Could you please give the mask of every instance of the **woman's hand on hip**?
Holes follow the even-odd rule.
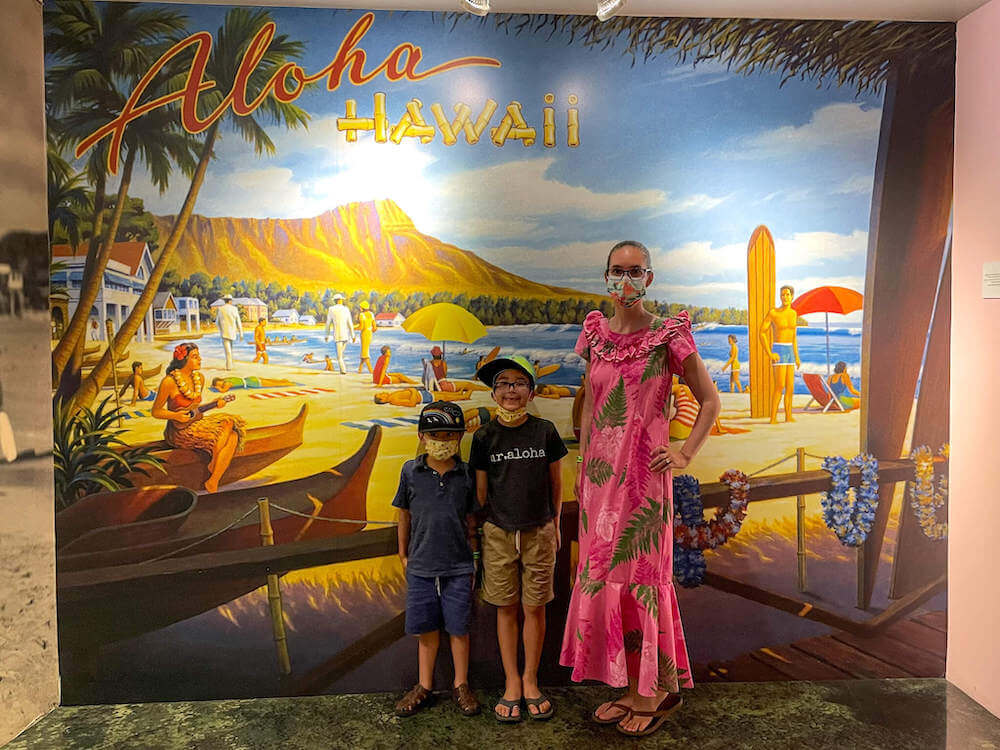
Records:
[[[674,450],[669,444],[659,446],[653,449],[649,468],[653,471],[659,473],[669,470],[677,470],[686,468],[689,463],[689,458],[679,451]]]

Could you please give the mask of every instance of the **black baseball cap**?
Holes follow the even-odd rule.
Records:
[[[434,401],[423,408],[420,414],[418,425],[418,432],[428,433],[452,431],[465,432],[465,422],[463,410],[453,402]]]

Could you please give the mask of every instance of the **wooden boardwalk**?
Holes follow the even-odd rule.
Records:
[[[799,641],[791,644],[761,648],[728,662],[711,662],[693,667],[695,682],[743,682],[877,678],[944,677],[945,670],[947,617],[943,610],[918,615],[889,625],[876,637],[863,637],[840,631]]]

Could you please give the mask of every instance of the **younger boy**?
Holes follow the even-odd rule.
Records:
[[[526,408],[535,391],[535,368],[523,356],[494,359],[477,370],[477,377],[492,388],[492,395],[497,405],[496,418],[480,427],[473,436],[470,465],[476,472],[477,498],[488,510],[483,530],[483,600],[496,606],[498,640],[506,680],[505,691],[493,709],[500,722],[519,722],[522,718],[521,702],[523,698],[530,719],[549,719],[555,711],[552,702],[538,690],[537,675],[545,633],[545,605],[554,598],[553,581],[556,552],[560,545],[561,477],[560,461],[568,452],[552,422],[527,414]],[[518,671],[518,608],[524,609],[523,641],[525,658],[523,674]]]
[[[406,575],[407,587],[405,627],[407,633],[418,636],[419,682],[397,702],[395,709],[398,716],[410,716],[431,702],[434,668],[442,624],[449,635],[455,672],[452,695],[462,713],[467,716],[479,714],[480,706],[467,681],[470,649],[469,630],[474,572],[475,519],[474,479],[467,464],[459,458],[459,444],[465,429],[463,410],[452,403],[435,401],[424,407],[419,417],[418,433],[426,452],[404,464],[393,505],[398,509],[398,551]]]

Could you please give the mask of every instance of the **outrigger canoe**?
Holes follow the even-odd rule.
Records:
[[[142,369],[141,376],[144,380],[156,377],[162,372],[163,366],[162,363],[151,369]],[[119,386],[131,381],[132,374],[130,370],[117,370],[116,375]],[[110,378],[105,383],[104,388],[113,387],[113,383]]]
[[[179,333],[164,334],[154,333],[154,341],[193,341],[201,338],[205,334],[202,332],[183,332]]]
[[[275,546],[266,553],[281,556],[289,543],[321,539],[359,532],[365,528],[367,489],[381,439],[381,427],[373,425],[357,452],[336,466],[306,477],[275,484],[200,495],[186,508],[180,508],[181,523],[160,540],[94,550],[91,541],[102,537],[110,546],[136,538],[130,531],[102,525],[79,534],[83,526],[79,512],[72,525],[62,521],[63,543],[56,553],[60,648],[80,650],[157,629],[215,608],[265,584],[262,576],[241,574],[239,559],[259,557],[262,553],[256,500],[266,496],[272,503],[309,516],[305,518],[271,508],[271,520]],[[85,497],[93,509],[108,505],[134,508],[142,504],[141,492],[151,508],[166,501],[172,491],[182,496],[188,489],[159,487]],[[167,555],[157,566],[183,565],[188,556],[199,562],[196,578],[157,577],[148,563]],[[119,515],[117,511],[107,511],[96,522]],[[69,526],[79,535],[65,543]],[[355,519],[356,523],[322,520],[320,519]],[[58,515],[73,511],[75,505]]]
[[[104,351],[97,354],[85,355],[80,366],[92,368],[98,365],[104,355]],[[130,351],[126,350],[117,361],[116,364],[120,364],[126,361],[130,355]]]
[[[220,482],[220,486],[233,483],[252,475],[283,457],[302,444],[304,426],[308,410],[308,404],[303,404],[298,413],[292,420],[284,423],[248,429],[242,451],[236,454]],[[210,475],[207,465],[212,456],[204,451],[171,447],[164,439],[135,446],[152,450],[164,461],[166,474],[151,469],[149,477],[139,472],[128,476],[137,487],[152,484],[166,484],[182,486],[200,490]]]

